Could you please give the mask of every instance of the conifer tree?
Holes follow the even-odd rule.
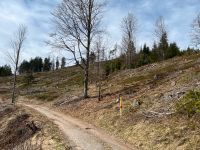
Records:
[[[66,63],[66,58],[64,57],[62,57],[61,62],[61,68],[63,69],[65,67]]]
[[[56,70],[60,69],[59,68],[59,64],[60,65],[58,57],[57,56],[56,63]]]

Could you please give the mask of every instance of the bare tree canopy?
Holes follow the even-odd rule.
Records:
[[[99,2],[98,0],[63,0],[62,2],[53,13],[55,25],[56,25],[56,30],[55,34],[52,34],[52,40],[54,40],[50,42],[51,45],[56,48],[65,50],[69,52],[73,55],[73,58],[77,65],[79,65],[83,70],[85,75],[84,84],[84,98],[88,97],[87,90],[88,92],[88,77],[89,71],[88,73],[89,65],[89,56],[90,54],[92,41],[101,31],[99,30],[102,16],[102,9],[104,4]]]
[[[127,51],[128,47],[128,42],[129,44],[131,40],[132,41],[135,43],[136,34],[135,36],[137,29],[137,20],[135,16],[131,13],[130,13],[125,17],[123,19],[121,25],[122,30],[123,34],[122,42],[123,48],[125,48]]]
[[[13,104],[15,101],[15,97],[16,81],[18,68],[20,57],[24,42],[25,42],[26,38],[27,30],[26,26],[22,25],[20,25],[17,32],[14,35],[10,45],[11,45],[13,51],[11,52],[13,53],[9,53],[8,56],[12,63],[14,67],[14,74],[13,85],[12,102]]]
[[[191,33],[192,40],[192,44],[194,44],[197,48],[200,44],[200,12],[194,20],[192,24],[192,35]]]
[[[23,47],[24,41],[26,40],[27,28],[25,25],[19,25],[18,31],[15,33],[14,34],[12,39],[11,40],[10,44],[13,51],[10,53],[8,53],[8,56],[11,61],[13,66],[15,67],[14,69],[18,67],[19,66],[15,66],[18,65],[19,58],[21,51]]]
[[[98,36],[95,41],[94,43],[93,50],[94,48],[93,52],[94,51],[96,55],[96,61],[99,62],[104,61],[106,56],[105,57],[106,53],[105,55],[106,44],[108,44],[104,41],[102,36]]]
[[[158,45],[158,49],[157,47],[156,52],[158,54],[156,54],[159,60],[164,60],[167,54],[168,46],[169,46],[168,42],[168,38],[167,27],[166,27],[164,18],[161,16],[156,20],[155,25],[155,27],[154,34],[157,41],[156,41]]]
[[[166,35],[167,33],[167,31],[164,19],[161,15],[156,21],[155,23],[155,27],[154,34],[157,40],[159,41],[165,33]]]
[[[126,55],[126,67],[130,68],[131,66],[132,61],[133,63],[133,56],[136,52],[135,45],[136,47],[136,38],[137,24],[137,20],[135,16],[133,14],[129,13],[126,17],[123,18],[121,26],[123,34],[122,39],[122,48]]]

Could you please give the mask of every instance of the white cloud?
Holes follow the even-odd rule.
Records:
[[[161,15],[166,19],[166,23],[168,27],[169,31],[169,41],[176,41],[180,47],[185,48],[190,44],[189,34],[190,30],[190,25],[193,19],[200,9],[200,5],[199,0],[141,0],[109,0],[104,17],[104,21],[103,25],[107,30],[109,34],[109,45],[114,45],[117,41],[119,45],[121,41],[121,30],[120,26],[122,18],[129,12],[133,12],[138,20],[138,28],[137,37],[138,49],[143,43],[147,43],[150,46],[153,41],[153,37],[154,23],[157,17]],[[54,9],[60,0],[1,0],[0,3],[0,51],[1,55],[0,64],[1,65],[8,63],[4,55],[5,51],[9,48],[9,42],[11,37],[13,33],[17,28],[19,24],[26,24],[28,27],[28,38],[23,55],[23,59],[28,59],[32,57],[39,56],[45,56],[52,55],[50,47],[46,46],[44,42],[48,38],[48,34],[52,32],[51,13]]]
[[[48,37],[48,33],[51,32],[51,19],[50,21],[51,13],[49,12],[53,11],[54,7],[56,6],[57,0],[48,1],[46,0],[12,0],[1,0],[0,3],[0,21],[1,19],[0,26],[0,50],[4,59],[0,59],[0,65],[4,65],[7,60],[6,56],[4,56],[5,52],[9,49],[10,49],[9,42],[12,37],[12,35],[17,29],[19,24],[25,24],[28,28],[28,36],[27,41],[25,45],[25,49],[22,56],[24,56],[23,59],[30,59],[31,57],[40,56],[48,56],[51,50],[46,45],[44,42],[47,38]]]

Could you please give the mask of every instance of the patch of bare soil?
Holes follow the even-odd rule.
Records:
[[[24,141],[32,137],[39,129],[40,128],[36,127],[34,123],[29,120],[30,117],[29,114],[25,113],[17,114],[17,113],[19,110],[20,109],[11,105],[9,106],[1,106],[0,111],[1,124],[0,141],[0,148],[3,149],[11,149],[13,148]],[[13,116],[14,112],[17,115]]]
[[[25,109],[19,106],[10,105],[2,104],[1,102],[0,107],[0,149],[3,150],[20,150],[25,149],[23,150],[28,150],[35,149],[33,150],[42,149],[46,150],[63,149],[70,149],[65,142],[66,142],[62,135],[58,129],[59,128],[55,125],[45,117],[32,110],[28,109]]]

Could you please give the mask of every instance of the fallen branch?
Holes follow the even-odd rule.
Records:
[[[147,118],[160,117],[162,117],[174,114],[176,112],[161,112],[163,113],[153,111],[149,111],[147,112],[142,112],[143,115]]]

